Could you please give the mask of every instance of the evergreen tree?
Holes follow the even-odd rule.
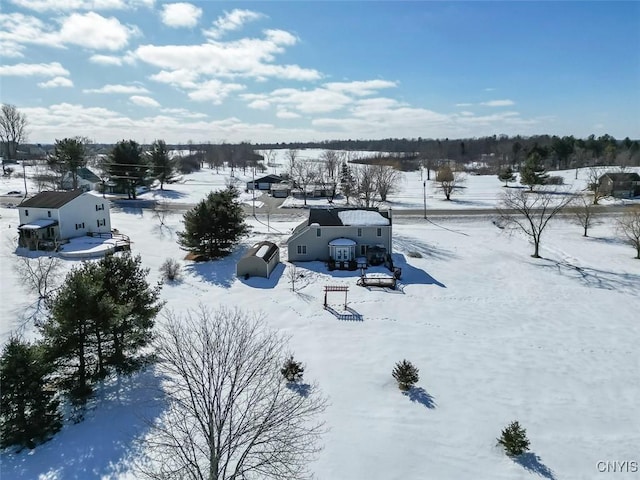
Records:
[[[282,374],[287,381],[296,383],[302,381],[304,372],[304,367],[301,362],[296,362],[291,355],[284,364],[281,370]]]
[[[505,186],[508,186],[508,183],[511,182],[515,181],[516,177],[511,167],[506,167],[506,168],[500,171],[498,175],[499,180],[503,181],[505,182]]]
[[[107,335],[111,343],[111,349],[107,358],[107,364],[114,367],[117,372],[129,371],[137,367],[141,359],[136,357],[137,353],[151,341],[151,333],[156,315],[163,306],[159,300],[160,286],[151,287],[146,279],[150,269],[144,269],[141,265],[141,257],[127,253],[118,255],[107,255],[98,262],[102,282],[99,287],[101,301],[98,312],[102,314],[111,313],[107,328]]]
[[[72,182],[72,189],[78,189],[78,178],[77,176],[78,170],[86,165],[85,148],[85,140],[79,137],[73,138],[65,138],[61,140],[56,139],[55,146],[54,155],[48,163],[51,168],[62,176],[68,172],[71,174]]]
[[[141,268],[141,259],[127,254],[117,255],[111,254],[96,262],[86,262],[81,267],[73,269],[67,276],[63,286],[52,301],[50,318],[41,328],[49,357],[55,365],[63,387],[71,393],[72,398],[81,402],[92,392],[92,382],[105,376],[109,371],[130,372],[141,364],[140,350],[149,344],[155,317],[163,304],[159,300],[159,287],[152,288],[145,280],[149,270]]]
[[[46,440],[61,428],[61,416],[58,410],[58,402],[54,392],[49,387],[50,366],[44,359],[40,345],[27,343],[13,336],[5,345],[0,360],[0,383],[2,387],[0,394],[0,447],[14,446],[33,448],[39,443]]]
[[[517,423],[519,422],[515,421],[509,424],[502,432],[500,437],[497,439],[499,444],[504,448],[506,454],[511,457],[517,456],[522,454],[529,450],[530,443],[526,436],[526,430]]]
[[[548,175],[543,164],[542,157],[537,151],[532,151],[528,156],[524,164],[520,173],[520,180],[521,184],[529,186],[531,192],[534,186],[544,184],[548,176]]]
[[[108,167],[110,178],[123,188],[126,192],[129,199],[136,199],[136,187],[143,185],[144,179],[148,172],[148,167],[143,156],[141,154],[141,149],[137,142],[130,140],[126,141],[122,140],[115,145],[109,156]]]
[[[410,362],[404,359],[402,362],[398,362],[393,369],[392,375],[397,382],[400,389],[404,391],[409,390],[419,379],[419,370]]]
[[[88,263],[79,268],[74,268],[67,276],[64,283],[53,300],[51,306],[51,317],[41,327],[48,358],[54,365],[58,373],[62,388],[70,392],[72,399],[82,400],[91,394],[92,389],[90,381],[92,371],[96,369],[93,348],[95,344],[93,333],[97,327],[93,314],[93,301],[97,294],[95,286],[87,269],[90,264]]]
[[[174,177],[177,171],[176,164],[173,160],[169,158],[168,152],[166,144],[163,140],[156,140],[151,144],[151,149],[148,153],[150,163],[154,177],[160,182],[160,189],[163,190],[164,183],[171,181]]]
[[[178,233],[178,243],[183,249],[198,255],[202,255],[210,259],[220,258],[229,254],[232,248],[242,236],[248,233],[249,229],[244,220],[244,212],[238,201],[239,191],[233,187],[217,192],[212,192],[192,209],[183,215],[185,231]]]
[[[351,169],[347,162],[343,162],[341,167],[340,176],[340,186],[342,193],[345,197],[348,204],[349,198],[355,193],[356,189],[356,184],[355,179],[352,174]]]

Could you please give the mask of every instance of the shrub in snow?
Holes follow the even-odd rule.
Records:
[[[298,382],[302,381],[304,370],[303,364],[294,360],[293,356],[290,356],[285,362],[281,370],[282,374],[288,382]]]
[[[407,255],[412,258],[423,258],[421,253],[416,251],[409,251]]]
[[[529,450],[529,445],[530,443],[526,436],[526,430],[517,423],[519,422],[515,421],[509,424],[506,428],[502,430],[501,436],[497,439],[499,444],[504,448],[506,454],[511,457],[517,456],[522,454]]]
[[[418,368],[414,366],[411,362],[404,360],[402,362],[398,362],[393,369],[392,376],[398,383],[399,388],[404,391],[409,390],[419,379]]]
[[[181,276],[181,266],[179,262],[173,259],[167,258],[160,267],[160,271],[164,280],[167,281],[175,281],[180,280]]]

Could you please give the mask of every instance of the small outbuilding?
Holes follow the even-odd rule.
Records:
[[[248,250],[244,256],[238,262],[236,270],[237,277],[251,276],[255,276],[268,278],[279,263],[279,248],[275,243],[264,241],[256,244]]]

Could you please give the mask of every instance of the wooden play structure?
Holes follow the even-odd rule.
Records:
[[[347,299],[349,286],[334,286],[328,285],[324,287],[325,296],[324,294],[324,308],[327,309],[328,307],[328,292],[345,292],[344,303],[344,309],[347,310]]]
[[[362,315],[348,306],[348,286],[325,286],[324,309],[332,314],[340,320],[358,321],[362,321],[363,319]],[[345,292],[343,311],[338,311],[329,305],[328,300],[328,292]]]

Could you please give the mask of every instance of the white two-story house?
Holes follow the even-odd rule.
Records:
[[[97,233],[111,233],[109,201],[101,197],[78,189],[71,191],[52,191],[42,192],[23,202],[18,206],[19,214],[19,245],[32,249],[50,248],[71,238]]]
[[[309,219],[295,228],[287,243],[289,261],[329,261],[334,262],[338,268],[345,268],[349,262],[362,261],[372,264],[382,264],[386,257],[392,253],[392,211],[381,212],[374,208],[331,208],[329,209],[309,209]]]

